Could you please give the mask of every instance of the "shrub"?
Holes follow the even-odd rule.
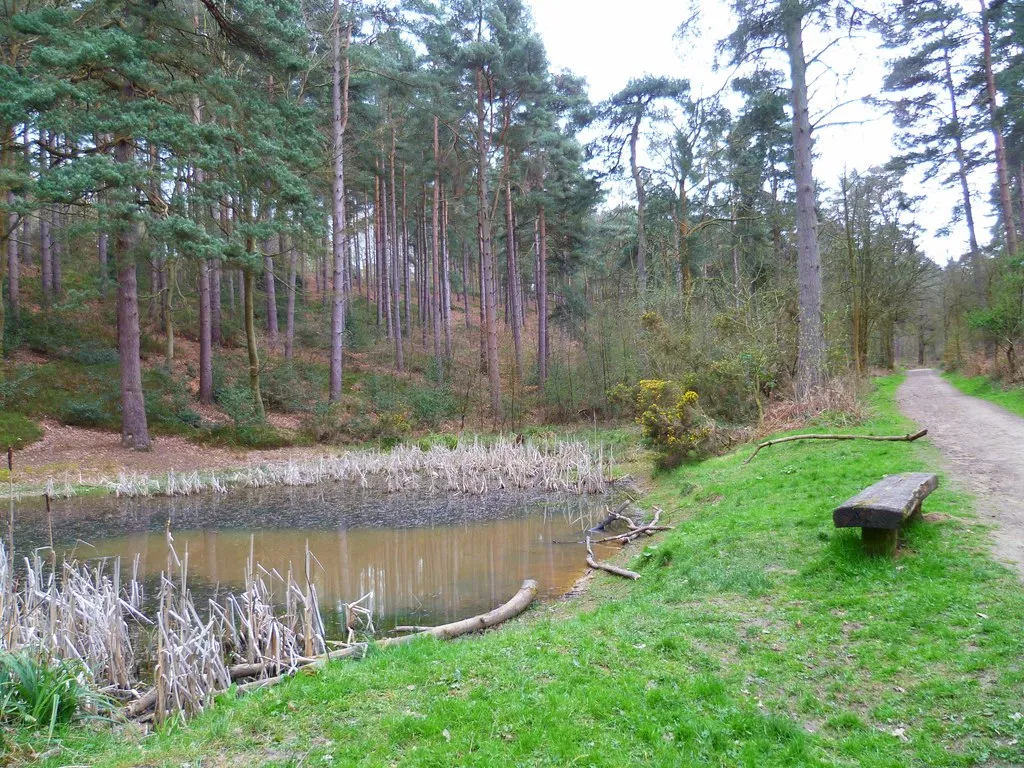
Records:
[[[291,361],[285,361],[279,364],[272,364],[265,367],[261,376],[261,395],[269,408],[287,413],[308,410],[308,395],[315,390],[316,384]]]
[[[254,403],[252,393],[248,387],[236,384],[222,389],[217,393],[217,402],[233,422],[236,427],[243,427],[252,426],[261,422]]]
[[[688,458],[697,458],[713,451],[716,447],[718,434],[714,422],[703,413],[699,406],[699,396],[694,390],[686,388],[678,382],[658,379],[641,380],[630,392],[616,387],[608,396],[624,404],[631,393],[637,423],[641,425],[644,442],[659,454],[658,465],[663,468],[675,467]]]
[[[9,446],[20,449],[34,442],[42,437],[42,430],[35,422],[20,414],[9,412],[0,412],[0,451]]]
[[[417,444],[421,451],[426,452],[435,447],[440,446],[450,450],[455,450],[458,446],[458,436],[453,434],[445,433],[436,433],[427,436],[419,440]]]
[[[50,734],[58,727],[68,724],[92,696],[86,687],[80,681],[78,669],[69,662],[50,660],[24,652],[1,652],[0,657],[0,718],[11,723],[30,727],[47,729]]]
[[[60,414],[61,423],[72,426],[91,427],[113,425],[116,421],[109,403],[97,398],[88,399],[69,399],[64,402]]]
[[[435,388],[412,389],[407,396],[414,417],[417,422],[426,426],[435,427],[444,421],[455,417],[459,410],[457,402],[447,385]]]

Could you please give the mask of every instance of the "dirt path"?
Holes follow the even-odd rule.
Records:
[[[911,370],[896,395],[902,412],[929,430],[929,437],[942,453],[950,476],[977,497],[979,515],[985,522],[993,524],[994,554],[998,559],[1014,567],[1024,579],[1024,419],[988,402],[962,394],[931,369]]]

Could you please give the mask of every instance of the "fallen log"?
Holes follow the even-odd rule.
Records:
[[[773,445],[800,440],[856,440],[912,442],[928,434],[928,429],[923,429],[915,433],[896,436],[884,436],[841,434],[811,434],[790,436],[767,441],[759,444],[753,454],[742,463],[747,465],[762,449]]]
[[[538,586],[536,580],[526,579],[516,594],[509,601],[487,613],[451,623],[429,628],[423,631],[399,637],[388,638],[375,643],[379,648],[405,644],[419,637],[430,636],[440,639],[451,639],[464,634],[489,628],[502,623],[520,614],[532,603],[537,594]]]
[[[662,510],[656,507],[654,515],[650,523],[643,525],[637,525],[631,520],[620,515],[618,517],[627,522],[630,526],[631,530],[624,533],[606,537],[599,540],[596,543],[600,544],[612,542],[618,542],[624,544],[630,543],[641,535],[650,535],[657,531],[672,530],[671,526],[658,525]]]
[[[639,573],[615,566],[610,564],[598,562],[595,557],[591,547],[591,543],[589,537],[586,538],[587,556],[586,561],[588,566],[596,570],[600,570],[632,580],[637,580],[642,576]]]
[[[428,635],[442,639],[451,639],[470,632],[483,630],[500,624],[522,613],[532,602],[536,595],[538,587],[536,580],[527,579],[509,601],[487,613],[437,627],[423,628],[415,634],[381,640],[375,644],[380,648],[407,643],[418,637]],[[288,671],[275,676],[256,680],[238,685],[235,690],[238,695],[257,689],[272,686],[302,670],[308,671],[320,667],[329,661],[347,658],[364,653],[367,644],[359,643],[314,657],[303,659]],[[157,690],[153,688],[125,708],[124,715],[130,719],[140,718],[157,703]],[[262,674],[278,663],[274,662],[238,664],[228,669],[232,681]]]
[[[254,683],[266,685],[272,684],[290,676],[300,669],[316,668],[331,660],[347,658],[365,652],[365,644],[357,644],[317,656],[298,660],[292,669],[273,677],[239,685],[238,690],[249,690],[254,687],[263,687]],[[232,682],[249,677],[256,677],[279,665],[276,660],[266,662],[244,663],[231,666],[228,671]],[[157,704],[157,689],[153,688],[127,706],[124,711],[125,718],[137,719]]]

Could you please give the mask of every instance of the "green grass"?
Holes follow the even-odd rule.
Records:
[[[998,381],[986,376],[975,376],[971,377],[957,372],[946,372],[942,376],[959,390],[965,394],[980,398],[994,403],[1020,416],[1024,416],[1024,387],[1005,386]]]
[[[1024,594],[1014,576],[989,557],[987,535],[970,511],[969,500],[943,485],[926,501],[925,512],[943,515],[909,529],[905,547],[893,561],[865,558],[856,531],[833,529],[830,512],[837,503],[888,473],[935,468],[935,454],[927,444],[850,442],[773,446],[744,467],[752,448],[659,476],[648,502],[662,506],[676,529],[632,550],[631,564],[644,576],[630,583],[599,573],[587,593],[574,601],[537,607],[501,631],[448,643],[426,641],[335,665],[238,700],[225,695],[215,708],[185,726],[172,726],[146,738],[130,728],[77,728],[64,737],[64,750],[43,765],[492,766],[748,765],[753,766],[935,766],[1004,765],[1024,762],[1021,690],[1024,683]],[[881,380],[874,399],[876,415],[864,432],[899,433],[909,428],[893,407],[897,376]],[[13,755],[30,755],[27,737],[21,735]]]
[[[9,446],[16,449],[20,449],[34,442],[42,437],[42,430],[36,422],[19,413],[0,411],[0,451],[4,450]]]

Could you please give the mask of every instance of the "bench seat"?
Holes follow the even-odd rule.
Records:
[[[888,476],[844,502],[833,511],[833,520],[835,527],[861,527],[866,550],[872,554],[891,554],[895,551],[899,530],[920,513],[921,503],[938,485],[937,475],[930,473],[907,473]]]

